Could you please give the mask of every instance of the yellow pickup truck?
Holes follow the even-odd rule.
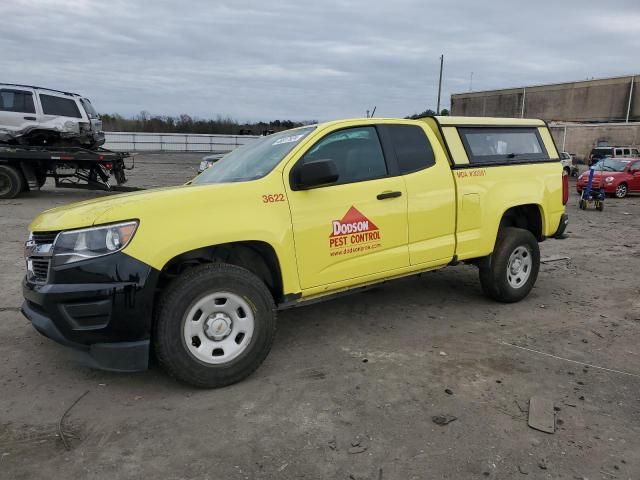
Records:
[[[90,366],[119,371],[145,370],[152,351],[166,371],[181,380],[200,387],[219,387],[239,381],[253,372],[267,356],[275,337],[277,310],[383,282],[463,262],[477,264],[482,291],[499,302],[516,302],[527,296],[537,279],[540,259],[538,243],[548,237],[562,237],[568,220],[565,211],[569,188],[552,137],[543,121],[488,118],[432,117],[420,119],[353,119],[308,126],[267,136],[232,152],[186,185],[107,197],[48,210],[33,220],[25,250],[27,273],[23,283],[23,313],[40,333],[79,351]]]

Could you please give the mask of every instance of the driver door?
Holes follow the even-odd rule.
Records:
[[[303,190],[293,190],[289,184],[288,198],[291,211],[299,278],[303,289],[307,289],[347,281],[348,285],[366,281],[365,277],[409,266],[407,215],[407,198],[402,176],[389,176],[389,170],[375,125],[337,130],[327,134],[312,146],[296,163],[293,169],[307,161],[332,159],[338,170],[338,179],[334,184]]]

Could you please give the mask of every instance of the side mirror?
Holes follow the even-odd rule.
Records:
[[[310,162],[304,163],[294,171],[294,189],[300,190],[332,184],[336,182],[339,177],[338,171],[334,161],[330,159],[320,159]]]

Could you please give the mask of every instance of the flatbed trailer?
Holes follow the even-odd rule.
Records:
[[[38,190],[45,184],[47,178],[53,178],[56,188],[73,188],[112,191],[131,191],[137,188],[128,188],[123,185],[127,182],[125,171],[134,168],[133,158],[130,153],[112,151],[102,148],[91,150],[79,147],[60,147],[56,148],[4,145],[0,145],[0,199],[15,198],[23,192]],[[131,165],[127,166],[124,161],[131,158]],[[112,185],[112,176],[116,184]]]

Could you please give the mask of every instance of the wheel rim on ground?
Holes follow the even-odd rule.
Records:
[[[615,190],[616,197],[621,198],[625,196],[626,196],[627,190],[627,189],[626,185],[622,184],[621,184],[616,187],[616,192]]]
[[[507,266],[507,279],[511,287],[516,288],[516,289],[522,287],[528,280],[531,274],[533,262],[530,250],[525,246],[519,246],[511,253]]]
[[[249,345],[254,332],[255,321],[253,312],[249,305],[242,297],[230,292],[217,292],[200,298],[189,310],[183,321],[183,340],[190,354],[200,361],[207,364],[216,365],[230,362],[244,352]]]
[[[4,195],[8,194],[11,189],[12,185],[11,180],[6,174],[0,173],[0,195]]]

